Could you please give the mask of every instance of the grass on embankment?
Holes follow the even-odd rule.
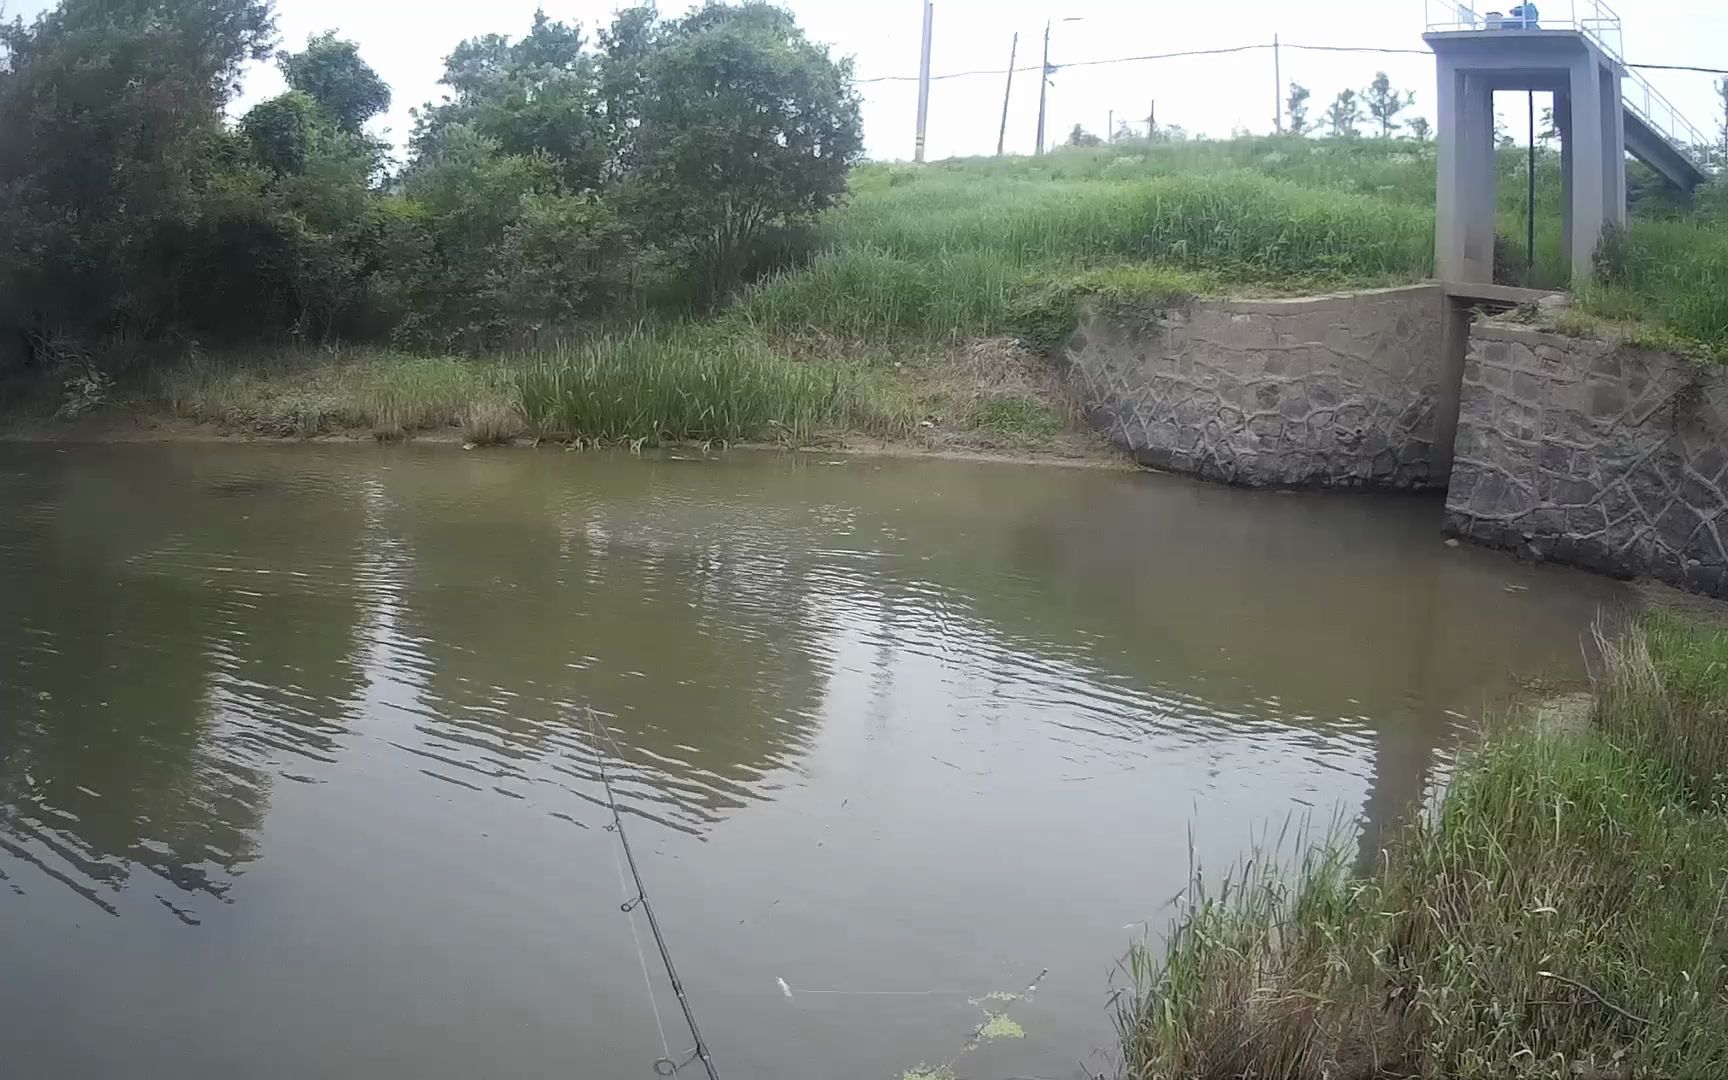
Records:
[[[581,330],[570,348],[469,360],[414,357],[383,348],[265,353],[236,360],[192,357],[130,391],[134,407],[260,434],[309,435],[360,429],[386,436],[453,429],[480,443],[528,433],[624,442],[800,440],[830,429],[870,435],[933,432],[1025,444],[1079,428],[1077,414],[1052,381],[1016,362],[993,374],[975,361],[974,344],[1013,338],[1040,352],[1053,352],[1072,331],[1080,298],[1091,295],[1133,305],[1169,305],[1195,296],[1300,294],[1403,283],[1426,277],[1432,267],[1435,148],[1408,140],[1281,137],[1069,149],[1040,158],[973,159],[922,166],[868,165],[854,171],[850,200],[821,219],[813,250],[795,266],[750,285],[729,307],[702,321],[662,323],[659,329]],[[1707,208],[1636,224],[1606,261],[1610,280],[1584,292],[1580,323],[1635,314],[1636,341],[1728,345],[1728,218]],[[1558,168],[1550,153],[1538,158],[1538,279],[1559,275]],[[1523,154],[1502,153],[1499,228],[1507,237],[1523,234]]]
[[[102,406],[80,411],[68,428],[57,380],[0,383],[0,437],[106,436],[177,423],[207,426],[220,434],[293,438],[368,435],[384,439],[457,434],[466,442],[487,445],[527,439],[648,446],[687,443],[772,443],[797,446],[890,441],[924,449],[1054,453],[1067,458],[1102,452],[1103,442],[1083,428],[1076,405],[1052,364],[1031,350],[1002,337],[931,349],[910,363],[890,349],[858,350],[843,358],[818,350],[772,345],[747,327],[722,323],[647,326],[592,336],[581,343],[484,357],[422,356],[385,349],[298,349],[195,356],[154,366],[136,364],[113,383]]]
[[[387,350],[289,351],[261,356],[205,357],[174,365],[148,378],[136,393],[137,405],[240,432],[303,437],[366,430],[383,439],[456,429],[469,442],[489,445],[521,436],[624,443],[784,441],[798,444],[830,429],[889,435],[902,433],[913,424],[910,405],[880,379],[857,367],[793,361],[753,339],[685,326],[600,335],[583,344],[476,359],[420,356]]]
[[[1606,669],[1589,731],[1520,730],[1496,737],[1463,766],[1438,810],[1405,828],[1378,877],[1357,879],[1337,850],[1313,854],[1292,880],[1259,863],[1210,895],[1191,897],[1160,957],[1136,948],[1127,962],[1137,986],[1118,1001],[1125,1070],[1132,1078],[1211,1078],[1548,1077],[1697,1077],[1721,1075],[1728,1060],[1728,632],[1665,614],[1605,645]]]
[[[826,430],[847,429],[885,436],[904,434],[911,425],[910,408],[892,389],[857,366],[789,360],[751,336],[683,329],[639,332],[527,357],[517,379],[522,410],[535,432],[557,438],[656,442],[773,440],[802,445]]]
[[[1417,281],[1432,267],[1432,212],[1349,191],[1304,188],[1285,180],[1244,172],[1221,174],[1153,173],[1153,164],[1124,156],[1139,170],[1104,178],[1008,174],[989,162],[947,162],[920,170],[874,166],[857,171],[851,201],[824,219],[823,249],[805,265],[760,282],[739,300],[738,315],[763,332],[778,335],[819,334],[846,341],[891,338],[948,341],[1015,332],[1026,308],[1044,293],[1094,273],[1186,276],[1210,293],[1241,289],[1284,294]]]
[[[147,375],[132,395],[137,405],[158,408],[180,419],[217,424],[235,431],[267,435],[307,437],[359,429],[387,437],[447,429],[523,428],[519,415],[513,425],[505,417],[516,412],[515,374],[499,361],[478,362],[451,357],[424,357],[383,349],[286,350],[256,354],[196,356]]]
[[[1696,352],[1719,363],[1728,360],[1728,213],[1706,213],[1669,221],[1635,221],[1622,233],[1609,237],[1598,256],[1598,278],[1580,291],[1584,311],[1624,325],[1651,327],[1679,339],[1678,350]]]

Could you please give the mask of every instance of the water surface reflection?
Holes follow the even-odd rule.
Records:
[[[975,1075],[1075,1075],[1075,1058],[1109,1038],[1102,1002],[1111,959],[1184,880],[1190,832],[1209,865],[1233,859],[1252,832],[1304,812],[1365,814],[1364,847],[1430,784],[1476,716],[1524,674],[1576,677],[1581,633],[1615,585],[1439,544],[1432,502],[1254,494],[1147,476],[939,463],[738,456],[719,461],[401,447],[0,447],[0,1017],[8,1057],[27,1075],[637,1075],[661,1050],[629,925],[584,717],[592,710],[616,733],[627,760],[614,763],[651,885],[711,1039],[729,1075],[882,1077],[955,1051],[978,1015],[967,999],[1052,971],[1022,1018],[1030,1037],[968,1058]],[[782,995],[779,980],[798,990],[938,990],[914,995]]]

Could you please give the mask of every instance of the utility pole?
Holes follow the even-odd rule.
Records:
[[[1156,103],[1155,98],[1151,100],[1148,118],[1148,139],[1149,143],[1155,139],[1157,129],[1156,118]]]
[[[1281,75],[1281,51],[1279,36],[1275,34],[1273,43],[1275,74],[1275,130],[1277,134],[1283,134],[1283,83]]]
[[[1042,68],[1041,72],[1039,108],[1037,126],[1037,142],[1035,154],[1041,157],[1045,152],[1045,141],[1047,94],[1050,73],[1049,52],[1051,23],[1047,20],[1044,36]]]
[[[923,12],[922,44],[915,152],[915,161],[921,163],[925,161],[928,111],[930,91],[933,20],[933,0],[924,0]]]
[[[1114,111],[1109,109],[1105,140],[1106,143],[1113,142],[1115,129],[1114,118]]]
[[[1008,123],[1009,106],[1017,54],[1018,32],[1013,35],[1011,46],[1010,60],[1008,66],[1007,77],[999,135],[997,151],[997,157],[1002,156],[1004,152],[1006,128]]]

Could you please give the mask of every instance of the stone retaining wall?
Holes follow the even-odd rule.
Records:
[[[1688,590],[1728,597],[1728,370],[1702,367],[1680,357],[1556,335],[1501,321],[1467,324],[1466,310],[1433,285],[1339,296],[1279,301],[1207,300],[1146,312],[1103,307],[1086,313],[1064,351],[1066,373],[1094,424],[1146,465],[1245,485],[1446,487],[1445,531],[1484,544],[1621,576],[1649,575]]]
[[[1444,482],[1445,460],[1434,453],[1438,424],[1441,441],[1447,443],[1451,421],[1442,341],[1446,300],[1438,287],[1422,286],[1328,297],[1265,301],[1209,300],[1156,312],[1090,311],[1065,349],[1067,373],[1095,425],[1144,464],[1245,485],[1422,487]]]
[[[1446,530],[1485,544],[1623,576],[1647,574],[1692,591],[1728,597],[1728,559],[1723,542],[1728,520],[1728,372],[1698,366],[1682,358],[1491,323],[1474,326],[1464,370],[1452,480],[1447,498]]]

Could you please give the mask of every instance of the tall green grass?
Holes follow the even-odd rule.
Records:
[[[439,356],[427,357],[391,350],[366,349],[332,350],[285,349],[260,353],[196,355],[152,372],[142,393],[180,418],[270,435],[308,437],[360,428],[387,438],[465,426],[483,411],[488,415],[487,429],[496,432],[516,396],[515,375],[506,362]]]
[[[762,333],[784,336],[817,333],[846,342],[907,337],[950,340],[998,332],[1007,325],[1031,275],[1026,269],[987,253],[958,251],[921,259],[904,258],[865,244],[822,252],[802,268],[778,275],[754,286],[740,299],[736,314]]]
[[[963,159],[922,166],[872,165],[855,170],[850,201],[823,217],[816,254],[800,265],[758,283],[739,300],[739,312],[753,327],[770,334],[821,334],[846,340],[896,337],[943,340],[1015,331],[1026,302],[1087,272],[1114,267],[1149,267],[1204,273],[1218,290],[1288,293],[1404,283],[1428,277],[1433,267],[1435,147],[1407,140],[1269,138],[1066,149],[1040,158]],[[1509,280],[1536,285],[1564,285],[1571,274],[1563,259],[1558,154],[1544,150],[1537,155],[1536,260],[1525,266],[1527,154],[1508,150],[1501,155],[1498,219]]]
[[[538,432],[554,437],[643,443],[775,440],[801,444],[826,428],[851,428],[879,434],[901,434],[911,425],[911,411],[892,393],[855,367],[788,360],[752,336],[716,334],[692,328],[645,329],[526,357],[518,380],[523,413]]]
[[[954,175],[985,184],[1007,180],[1034,182],[1131,183],[1156,176],[1248,173],[1291,182],[1306,188],[1365,195],[1416,206],[1433,206],[1436,146],[1407,140],[1355,139],[1322,139],[1272,136],[1150,144],[1138,140],[1092,148],[1064,148],[1046,156],[953,159],[925,166],[869,165],[854,172],[853,190],[865,197],[887,188],[939,182]]]
[[[1608,666],[1597,705],[1597,726],[1614,741],[1659,762],[1684,790],[1694,808],[1728,812],[1728,632],[1665,612],[1650,617],[1637,633],[1599,641]]]
[[[1178,174],[1149,177],[1130,183],[981,183],[963,178],[891,190],[891,198],[857,198],[835,221],[839,251],[857,247],[904,259],[934,259],[961,253],[986,255],[1013,267],[1096,265],[1108,261],[1151,261],[1175,266],[1215,269],[1248,279],[1413,277],[1427,274],[1432,266],[1433,220],[1431,213],[1366,196],[1303,187],[1287,181],[1243,173],[1207,176]]]
[[[677,324],[612,331],[567,346],[484,358],[422,357],[387,351],[296,351],[193,358],[155,373],[142,395],[180,417],[253,433],[302,437],[363,430],[384,438],[450,429],[479,444],[501,443],[526,433],[552,438],[657,445],[665,442],[774,440],[801,443],[831,430],[846,429],[887,436],[903,434],[914,424],[914,409],[907,396],[862,366],[794,360],[776,351],[745,327]]]
[[[1413,281],[1428,275],[1432,267],[1433,219],[1430,211],[1340,189],[1315,189],[1247,171],[1156,175],[1140,164],[1111,180],[1036,172],[1011,172],[983,163],[967,168],[940,165],[927,172],[863,172],[851,202],[825,219],[822,250],[805,265],[755,284],[739,301],[739,315],[766,333],[818,332],[847,340],[897,334],[944,341],[1012,329],[1022,302],[1049,287],[1101,268],[1147,265],[1205,273],[1221,285],[1250,283],[1279,291]]]
[[[1728,356],[1728,214],[1709,210],[1676,220],[1633,221],[1627,229],[1606,239],[1598,259],[1598,280],[1583,292],[1585,310],[1607,318],[1654,323],[1699,343],[1720,356]],[[1705,195],[1704,206],[1713,208],[1712,195]]]
[[[1728,1056],[1728,828],[1722,730],[1728,719],[1728,633],[1670,617],[1636,630],[1606,652],[1609,669],[1597,700],[1593,731],[1523,730],[1496,737],[1462,767],[1441,804],[1398,836],[1379,875],[1354,879],[1335,848],[1312,855],[1292,874],[1256,861],[1220,889],[1191,894],[1160,955],[1137,947],[1126,964],[1135,984],[1117,1002],[1125,1072],[1133,1078],[1466,1078],[1685,1077],[1720,1075]]]

